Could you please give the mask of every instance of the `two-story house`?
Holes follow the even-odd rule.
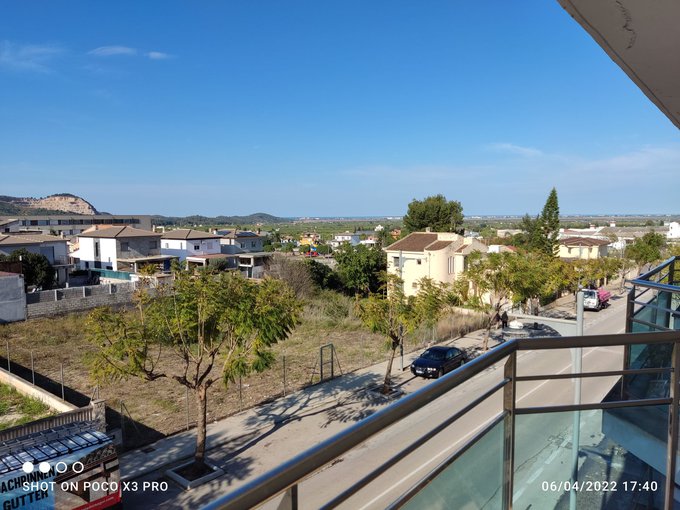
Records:
[[[245,276],[249,278],[259,278],[264,275],[264,271],[269,259],[274,254],[271,252],[264,252],[264,237],[252,231],[228,230],[217,230],[216,234],[222,234],[221,243],[222,254],[237,255],[230,260],[230,267],[237,269]]]
[[[353,246],[360,244],[360,233],[351,233],[347,231],[340,234],[335,234],[333,239],[328,244],[334,249],[338,248],[341,244],[349,244]]]
[[[69,269],[72,265],[69,258],[67,240],[57,236],[51,235],[17,233],[11,234],[0,234],[0,254],[9,255],[13,252],[20,249],[24,249],[29,252],[44,255],[55,270],[55,276],[57,284],[61,285],[67,282]]]
[[[221,244],[222,236],[202,231],[191,229],[178,229],[163,233],[161,239],[161,254],[176,256],[180,262],[192,262],[197,264],[206,265],[206,261],[210,259],[205,257],[221,254]]]
[[[233,230],[218,230],[213,232],[221,237],[220,241],[222,248],[222,253],[235,254],[251,252],[260,252],[263,250],[264,236],[261,236],[256,233],[251,231]]]
[[[387,271],[400,277],[404,283],[404,291],[407,296],[417,294],[419,286],[418,281],[426,277],[443,284],[451,283],[466,269],[466,257],[474,251],[487,253],[487,247],[476,239],[464,237],[454,233],[426,232],[413,232],[402,239],[383,249],[387,256]]]
[[[104,270],[126,273],[138,273],[141,267],[151,264],[157,266],[159,271],[169,271],[171,259],[178,259],[178,255],[165,255],[161,253],[161,242],[162,234],[126,226],[124,227],[116,226],[79,234],[79,249],[71,255],[79,259],[79,268],[93,271]]]
[[[608,253],[608,245],[612,242],[608,240],[591,237],[567,237],[559,240],[559,248],[558,257],[565,259],[575,259],[588,260],[606,257]]]

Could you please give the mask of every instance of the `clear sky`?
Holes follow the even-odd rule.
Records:
[[[82,195],[101,210],[122,214],[245,214],[260,211],[282,216],[403,215],[410,199],[441,193],[462,203],[466,215],[539,213],[552,185],[558,189],[561,213],[679,213],[675,182],[680,168],[680,133],[554,0],[486,1],[341,0],[123,1],[110,2],[74,1],[5,2],[0,20],[0,195],[37,196],[66,192]]]

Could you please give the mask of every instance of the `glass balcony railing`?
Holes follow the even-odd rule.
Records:
[[[529,338],[512,340],[374,414],[266,474],[221,497],[205,508],[214,509],[275,508],[453,508],[457,509],[566,508],[675,508],[679,394],[677,370],[680,366],[680,331],[656,331],[632,334],[550,338]],[[623,368],[624,352],[637,353],[636,364]],[[563,369],[549,369],[552,360]],[[642,453],[631,453],[628,444]]]

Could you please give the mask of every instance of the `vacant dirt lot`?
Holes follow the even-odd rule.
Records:
[[[367,332],[352,315],[349,303],[336,302],[330,310],[316,302],[307,306],[303,322],[290,338],[276,347],[277,363],[271,370],[245,378],[239,383],[226,387],[220,383],[214,385],[209,394],[208,420],[216,420],[280,395],[319,381],[319,348],[332,343],[336,353],[335,374],[346,373],[385,359],[387,355],[384,338]],[[89,376],[86,358],[96,347],[87,341],[84,325],[86,314],[74,314],[54,318],[36,319],[22,323],[0,326],[0,362],[5,369],[8,345],[12,371],[31,381],[31,352],[36,374],[36,383],[60,396],[62,366],[66,399],[78,405],[86,405],[97,390],[96,384]],[[193,426],[196,414],[193,394],[188,395],[184,387],[169,379],[146,382],[133,378],[98,387],[99,396],[107,401],[109,426],[120,426],[122,410],[125,416],[126,446],[136,446],[185,429],[188,423]],[[473,317],[453,315],[442,320],[437,329],[438,338],[454,337],[460,330],[469,331],[479,327],[479,320]],[[432,331],[419,331],[409,337],[406,346],[407,352],[421,348],[432,338]],[[162,367],[178,365],[178,358],[168,350],[159,362]]]

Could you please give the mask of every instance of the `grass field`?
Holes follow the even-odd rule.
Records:
[[[332,343],[336,352],[336,373],[347,373],[386,359],[387,351],[385,339],[366,331],[354,315],[352,299],[340,295],[332,300],[320,299],[308,301],[302,323],[287,340],[275,346],[277,360],[272,370],[245,378],[240,383],[227,388],[221,383],[216,384],[209,390],[208,421],[213,421],[284,394],[284,364],[285,366],[285,392],[291,392],[319,380],[319,351],[321,346]],[[36,372],[56,382],[49,390],[59,395],[62,365],[65,386],[88,398],[95,393],[96,383],[90,378],[85,359],[96,348],[85,337],[85,314],[73,314],[59,317],[32,320],[0,327],[0,348],[4,352],[8,342],[12,363],[31,369],[31,352]],[[99,394],[111,409],[118,411],[124,405],[125,414],[144,426],[133,444],[140,444],[163,435],[171,434],[185,429],[187,424],[187,393],[184,387],[167,378],[149,382],[132,378],[99,387]],[[479,319],[473,316],[452,315],[444,318],[437,327],[436,338],[449,338],[480,327]],[[432,332],[422,330],[408,336],[405,347],[407,352],[419,349],[432,340]],[[176,355],[168,351],[161,357],[160,366],[166,366],[177,363]],[[189,394],[189,421],[192,426],[196,415],[193,395]],[[134,427],[129,433],[136,434]]]
[[[10,386],[0,383],[0,430],[16,426],[38,419],[55,414],[48,406],[39,400],[34,398],[22,395]]]

